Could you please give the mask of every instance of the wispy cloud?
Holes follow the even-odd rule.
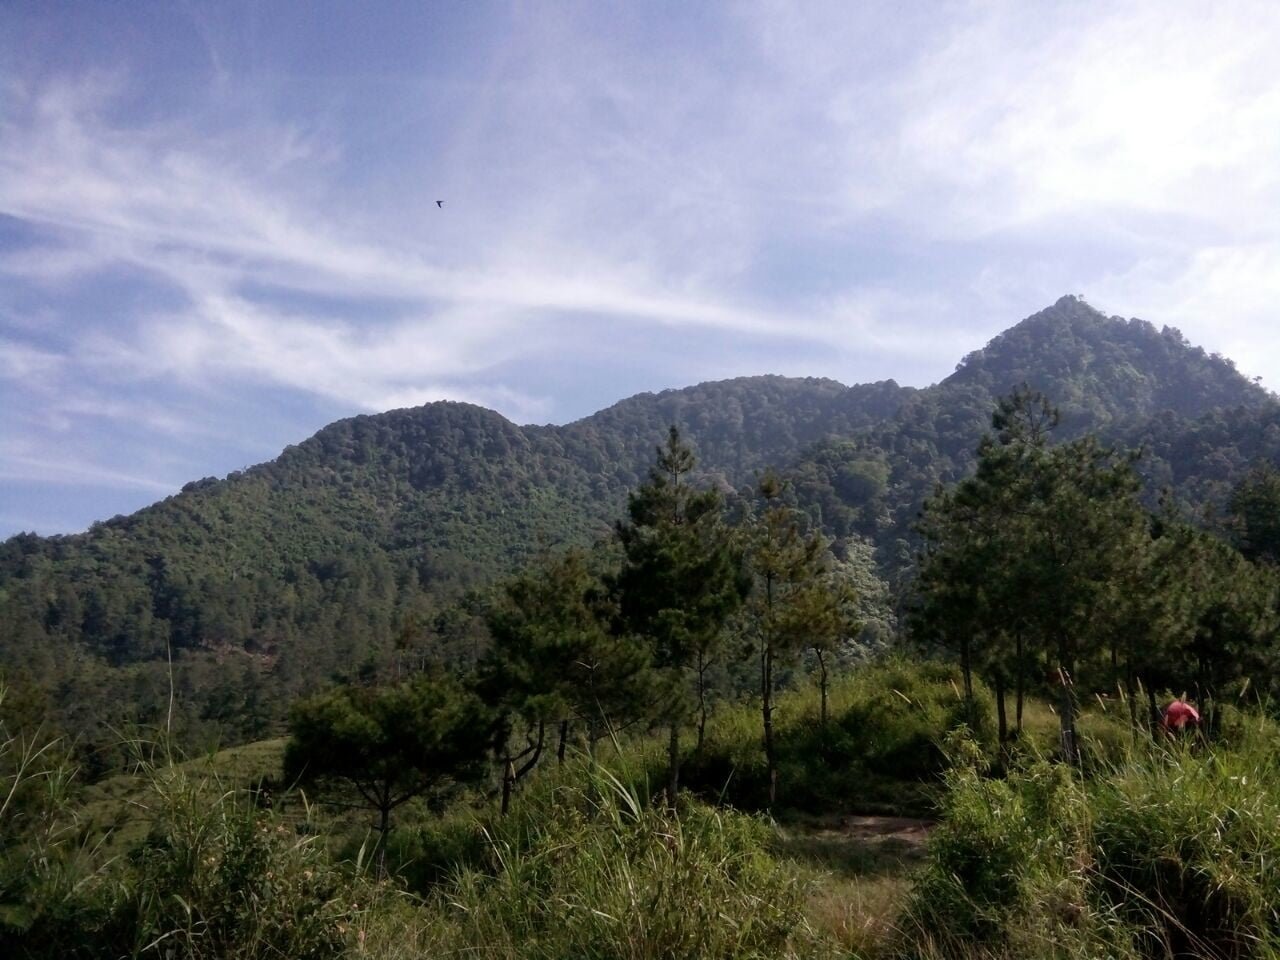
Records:
[[[1107,308],[1168,323],[1270,377],[1280,363],[1268,332],[1280,266],[1280,87],[1271,62],[1280,39],[1280,14],[1273,5],[1128,2],[1095,9],[959,2],[915,10],[898,4],[779,4],[768,0],[723,10],[687,8],[662,19],[635,8],[493,8],[443,41],[422,52],[392,42],[415,29],[381,10],[368,13],[369,50],[353,35],[342,66],[318,57],[284,29],[248,42],[215,11],[164,11],[101,56],[40,49],[41,67],[0,77],[0,379],[21,414],[5,428],[29,447],[7,469],[30,479],[67,474],[39,431],[59,435],[60,449],[123,483],[149,438],[197,459],[203,442],[224,461],[268,449],[335,415],[453,397],[491,405],[519,421],[568,417],[607,403],[608,371],[582,371],[583,357],[628,358],[583,348],[588,339],[635,344],[637,368],[696,370],[722,375],[774,371],[923,382],[944,375],[963,352],[1065,292],[1080,292]],[[166,87],[154,52],[186,35],[188,70]],[[244,404],[272,407],[271,429],[244,420]],[[101,444],[107,421],[128,443]],[[16,17],[5,48],[23,42]]]
[[[166,481],[152,476],[111,470],[85,461],[79,457],[37,456],[30,455],[7,444],[0,444],[0,479],[36,482],[42,484],[57,484],[85,487],[103,487],[143,491],[154,494],[168,494],[174,492],[176,485],[174,481]]]

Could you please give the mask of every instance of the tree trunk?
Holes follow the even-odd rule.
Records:
[[[669,738],[667,785],[667,804],[670,812],[674,814],[677,808],[677,795],[679,783],[679,765],[680,761],[679,748],[679,723],[673,720],[670,725]]]
[[[1064,756],[1068,763],[1078,767],[1079,759],[1075,722],[1075,705],[1072,681],[1073,664],[1070,659],[1068,641],[1064,638],[1059,640],[1059,674],[1058,679],[1061,690],[1060,705],[1061,741]]]
[[[975,716],[970,649],[970,639],[966,636],[961,645],[961,662],[967,723],[971,731],[975,728]]]
[[[697,736],[695,748],[695,756],[700,758],[703,751],[708,713],[706,674],[710,667],[710,661],[706,659],[705,654],[700,651],[698,655],[697,672],[697,693],[699,709],[699,716],[697,728]]]
[[[1149,721],[1152,734],[1156,733],[1160,727],[1161,715],[1159,707],[1157,703],[1153,685],[1147,684],[1147,693],[1149,712]]]
[[[1131,656],[1126,667],[1125,693],[1128,704],[1131,728],[1135,733],[1138,728],[1137,718],[1138,714],[1136,676],[1133,666]]]
[[[763,744],[765,752],[769,787],[768,802],[771,811],[776,801],[776,786],[777,774],[772,714],[773,658],[767,642],[762,657],[762,702]]]
[[[508,756],[505,763],[503,776],[500,814],[504,816],[509,812],[510,800],[515,781],[515,769],[513,757]]]
[[[1023,637],[1020,631],[1016,635],[1016,692],[1015,715],[1015,729],[1020,736],[1024,725],[1023,724],[1026,668]]]
[[[516,783],[531,771],[539,760],[545,741],[545,722],[539,721],[537,740],[529,739],[529,745],[523,750],[516,754],[507,753],[504,759],[504,765],[501,806],[500,811],[501,815],[506,815],[509,810],[510,800]],[[516,762],[526,758],[530,758],[517,769]]]
[[[386,869],[385,862],[387,841],[389,833],[390,815],[392,807],[390,784],[384,783],[382,792],[379,798],[379,810],[380,816],[378,850],[378,867],[381,877],[386,877]]]
[[[1005,697],[1005,679],[1002,671],[997,671],[995,675],[995,693],[998,723],[998,742],[1002,750],[1007,743],[1009,738]]]
[[[558,765],[563,765],[565,759],[567,743],[570,726],[570,721],[566,719],[561,721],[559,732],[559,741],[557,749],[557,761]]]
[[[820,671],[820,725],[825,729],[828,722],[828,672],[825,660],[825,652],[818,648],[817,655]]]
[[[514,779],[516,783],[530,772],[538,762],[545,742],[545,722],[539,721],[537,740],[514,758],[521,759],[532,751],[532,756],[516,771]]]
[[[385,804],[380,807],[379,846],[384,855],[389,832],[390,804]]]

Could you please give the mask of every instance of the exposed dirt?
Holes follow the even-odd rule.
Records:
[[[848,815],[815,832],[839,834],[871,842],[893,840],[912,845],[923,845],[933,825],[931,821],[916,818],[872,815]]]
[[[876,815],[850,815],[825,817],[780,828],[779,850],[793,858],[848,876],[896,874],[921,862],[926,855],[925,842],[932,827],[931,821],[916,818]]]

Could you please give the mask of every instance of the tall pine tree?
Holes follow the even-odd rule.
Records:
[[[667,801],[674,808],[679,783],[680,733],[696,708],[702,730],[708,710],[707,670],[724,640],[725,623],[741,604],[749,588],[740,549],[724,522],[721,494],[712,489],[698,490],[688,482],[697,458],[672,425],[665,445],[660,447],[648,481],[629,495],[627,519],[616,524],[616,535],[624,557],[614,580],[621,626],[645,642],[662,681],[661,718],[669,730]]]

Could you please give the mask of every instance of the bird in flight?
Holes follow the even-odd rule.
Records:
[[[438,208],[442,208],[443,206],[443,201],[441,200],[436,200],[436,201]]]

